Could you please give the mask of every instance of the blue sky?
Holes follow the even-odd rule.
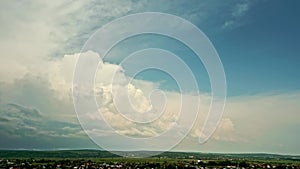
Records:
[[[177,15],[186,8],[190,11],[195,11],[188,15],[182,15],[182,17],[189,20],[200,28],[210,39],[215,46],[219,54],[225,69],[228,85],[228,95],[253,94],[271,92],[284,92],[288,91],[299,90],[299,81],[297,77],[299,64],[299,24],[298,17],[299,2],[293,1],[285,3],[278,1],[249,2],[245,1],[232,3],[236,5],[219,5],[222,10],[218,11],[218,7],[213,0],[208,7],[213,3],[215,9],[207,15],[212,15],[204,21],[201,17],[195,19],[193,16],[201,13],[198,1],[191,1],[188,4],[167,10],[167,12]],[[109,55],[108,60],[117,61],[113,59],[115,56],[120,58],[120,54],[125,56],[133,51],[147,47],[158,47],[165,48],[177,54],[189,64],[196,71],[200,71],[199,75],[204,76],[197,79],[200,86],[204,84],[203,90],[209,91],[209,84],[207,84],[207,75],[203,66],[201,63],[194,63],[198,61],[193,53],[187,48],[181,44],[179,49],[180,42],[175,42],[165,37],[155,37],[155,35],[148,35],[148,37],[142,36],[129,39],[118,45],[126,47],[121,48],[119,53]],[[244,5],[245,11],[235,14],[239,7]],[[231,24],[225,27],[226,22]],[[224,13],[220,13],[220,11],[224,11]]]
[[[288,91],[299,90],[299,79],[297,78],[299,69],[299,48],[297,47],[299,43],[299,22],[297,18],[299,6],[299,2],[291,1],[285,4],[277,1],[273,1],[271,2],[263,2],[252,8],[243,20],[249,23],[241,27],[227,31],[219,35],[214,41],[216,46],[221,46],[218,50],[222,58],[227,74],[229,90],[230,92],[238,94],[243,91],[246,93],[273,92]]]
[[[128,0],[124,1],[63,1],[40,2],[36,1],[0,1],[0,50],[2,51],[0,61],[0,149],[65,149],[98,148],[91,140],[83,130],[78,121],[72,100],[72,81],[76,60],[84,44],[93,33],[104,25],[120,17],[140,12],[159,12],[171,14],[181,17],[192,23],[202,30],[211,41],[218,53],[226,74],[227,90],[227,102],[222,121],[215,133],[205,145],[199,145],[197,141],[205,113],[198,118],[191,132],[174,150],[200,151],[211,152],[263,152],[293,154],[300,154],[300,137],[296,134],[300,127],[300,109],[299,105],[300,97],[300,50],[299,46],[300,42],[300,2],[295,0],[283,1],[277,0],[247,1],[249,0],[211,1],[206,0],[176,1],[143,1]],[[199,92],[204,101],[203,109],[208,110],[210,86],[208,75],[202,63],[191,50],[180,42],[171,38],[148,34],[129,38],[117,44],[104,59],[103,69],[99,78],[106,82],[107,78],[120,67],[121,60],[135,51],[151,47],[161,48],[172,52],[180,57],[185,62],[195,75],[199,86]],[[136,98],[137,109],[144,110],[147,103],[147,94],[154,89],[161,89],[169,97],[170,105],[167,110],[174,111],[177,105],[178,87],[171,77],[158,71],[153,70],[143,72],[139,74],[131,87],[131,91]],[[120,120],[119,124],[111,123],[119,132],[129,136],[144,135],[149,136],[166,129],[165,125],[159,124],[140,126],[143,130],[127,130],[132,124],[120,119],[111,108],[106,91],[109,86],[100,84],[95,92],[99,92],[101,110],[110,110],[105,113],[110,120]],[[120,72],[120,78],[131,78],[130,70],[132,67],[124,65],[125,73]],[[166,124],[172,121],[166,117]],[[100,132],[105,140],[105,132]],[[99,130],[90,130],[94,132]]]

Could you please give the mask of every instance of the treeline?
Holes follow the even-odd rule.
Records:
[[[36,151],[18,150],[0,150],[0,158],[107,158],[120,157],[107,151],[89,150],[71,150],[51,151]]]

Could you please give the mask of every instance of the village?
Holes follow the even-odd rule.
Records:
[[[299,163],[287,162],[282,162],[282,163],[267,161],[263,162],[251,161],[241,161],[219,160],[207,160],[203,161],[199,160],[183,159],[165,159],[161,160],[153,159],[131,159],[117,158],[113,159],[108,158],[106,159],[45,159],[0,159],[0,169],[25,169],[29,168],[42,169],[82,169],[161,169],[159,168],[168,169],[179,169],[183,168],[206,169],[255,169],[259,168],[266,169],[300,169]]]

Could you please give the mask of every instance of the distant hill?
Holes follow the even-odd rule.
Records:
[[[43,151],[21,150],[0,150],[0,158],[114,158],[121,157],[108,151],[94,150],[67,150],[47,151]],[[279,160],[287,160],[300,161],[300,156],[292,155],[265,154],[261,153],[262,154],[236,154],[210,153],[188,152],[165,152],[153,157],[160,158],[180,158],[185,159],[189,158],[196,159],[265,159],[272,160],[270,159]],[[127,155],[125,156],[131,157],[135,157],[144,156],[148,151],[137,151],[135,152],[121,152]]]

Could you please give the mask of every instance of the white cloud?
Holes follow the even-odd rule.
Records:
[[[138,80],[134,80],[130,83],[130,77],[125,76],[123,69],[119,65],[111,64],[100,61],[97,73],[95,92],[99,107],[99,112],[89,112],[83,123],[94,124],[88,132],[93,133],[96,131],[104,131],[97,126],[103,115],[105,121],[115,129],[119,133],[136,137],[154,137],[171,128],[175,124],[180,112],[186,114],[182,116],[183,126],[192,127],[193,121],[188,121],[188,118],[193,115],[196,105],[193,105],[198,98],[198,96],[181,95],[181,93],[164,91],[164,95],[157,90],[158,84],[148,81]],[[201,111],[206,112],[205,110],[208,110],[209,100],[210,96],[203,95],[201,98]],[[86,58],[91,57],[101,58],[96,53],[90,52],[81,54]],[[181,107],[181,96],[186,99],[184,108]],[[137,123],[141,121],[150,120],[151,123]],[[70,65],[69,59],[62,59],[61,62],[67,61]],[[117,79],[114,84],[112,83],[113,77]],[[63,79],[65,78],[61,76],[55,79]],[[56,80],[53,83],[60,83],[60,81]],[[73,58],[74,58],[80,54],[75,54]],[[204,113],[198,116],[205,116]],[[62,63],[54,65],[64,65]],[[94,93],[87,92],[89,95]],[[88,61],[87,62],[86,66],[89,66]]]
[[[94,30],[90,29],[98,25],[98,27],[112,19],[120,16],[129,12],[132,7],[131,1],[109,1],[111,2],[103,1],[99,2],[87,1],[74,1],[70,2],[54,1],[49,2],[33,1],[29,2],[21,1],[0,1],[0,21],[1,25],[0,32],[0,48],[1,52],[0,63],[0,79],[4,82],[13,82],[14,79],[22,78],[26,74],[32,74],[47,73],[48,69],[45,69],[45,65],[47,65],[49,60],[60,57],[55,55],[65,49],[62,55],[75,49],[80,50],[81,46],[87,38]],[[80,46],[73,46],[77,44]]]
[[[230,118],[223,118],[218,129],[216,131],[212,137],[212,139],[226,141],[232,141],[234,142],[241,141],[244,139],[242,138],[238,137],[235,132],[236,132],[235,129],[236,131],[234,124]]]
[[[237,4],[234,11],[232,12],[232,16],[235,17],[241,17],[246,12],[249,10],[249,2],[244,2],[246,3]]]
[[[222,29],[225,29],[238,27],[244,24],[244,21],[242,19],[246,13],[247,13],[251,6],[250,1],[244,1],[244,2],[236,4],[233,9],[231,14],[227,20],[225,20],[223,26],[222,24]]]
[[[268,147],[265,142],[272,141],[276,145],[284,145],[281,152],[287,152],[293,148],[283,141],[270,140],[277,135],[269,136],[272,133],[277,133],[287,137],[287,133],[279,132],[275,131],[285,129],[283,130],[294,129],[287,126],[299,126],[299,105],[300,95],[298,91],[294,93],[286,93],[230,97],[227,101],[224,117],[219,127],[207,144],[200,146],[201,149],[213,150],[212,145],[218,146],[228,142],[235,143],[241,150],[245,149],[258,150],[254,146],[260,147],[261,146]],[[33,106],[41,111],[42,115],[50,119],[59,118],[69,122],[76,122],[70,92],[73,72],[78,54],[67,55],[60,59],[54,60],[47,64],[49,71],[48,76],[38,77],[27,76],[9,85],[3,82],[0,86],[2,105],[6,102],[14,102],[29,106]],[[111,91],[112,87],[109,83],[112,75],[116,72],[120,73],[119,77],[127,78],[121,70],[122,68],[117,65],[106,63],[101,63],[103,68],[98,75],[103,83],[97,83],[96,94],[100,105],[99,110],[101,111],[96,113],[91,113],[89,118],[97,122],[97,118],[102,114],[107,122],[121,134],[133,137],[150,137],[155,136],[172,127],[176,121],[177,113],[180,109],[179,102],[179,94],[175,92],[165,92],[167,99],[166,107],[163,114],[159,119],[149,124],[138,124],[123,117],[115,108]],[[149,108],[149,95],[153,89],[157,89],[158,84],[146,81],[136,80],[129,86],[129,94],[136,109],[142,112]],[[191,146],[194,151],[199,146],[197,140],[207,115],[209,109],[210,99],[209,95],[203,94],[199,96],[201,100],[200,109],[200,113],[190,134],[178,148],[186,149]],[[112,134],[98,127],[86,132],[98,133],[100,135],[106,136]],[[73,133],[67,134],[51,132],[48,135],[67,137],[75,137]],[[29,131],[36,131],[41,129],[34,126],[27,125],[23,128]],[[69,132],[74,130],[66,126],[61,129]],[[128,86],[124,85],[120,90],[127,90]],[[2,116],[1,121],[10,120]],[[293,136],[295,141],[299,140],[300,138]],[[271,150],[275,148],[270,145],[268,149]],[[116,84],[125,83],[126,79]],[[7,133],[12,132],[15,130],[7,130]],[[189,141],[188,145],[184,144]],[[222,151],[221,147],[218,151]]]

